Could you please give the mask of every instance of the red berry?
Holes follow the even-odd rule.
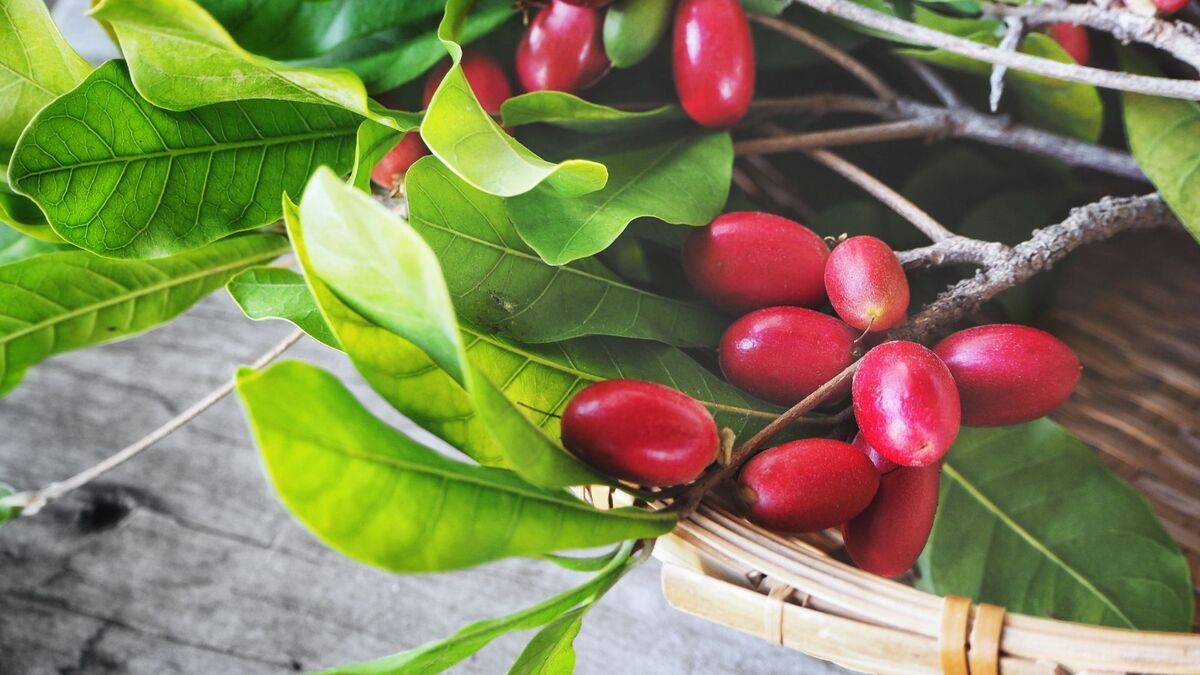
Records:
[[[903,322],[909,301],[909,286],[903,269],[893,250],[884,242],[872,236],[857,236],[838,244],[830,255],[825,268],[824,281],[831,304],[838,315],[848,324],[861,330],[885,331]]]
[[[748,392],[765,400],[782,405],[793,405],[809,395],[852,363],[856,332],[837,319],[813,310],[795,307],[770,307],[751,312],[733,323],[724,334],[720,346],[720,367],[728,380]]]
[[[581,92],[593,85],[608,71],[611,65],[604,51],[602,35],[603,14],[595,9],[576,6],[560,0],[552,0],[551,4],[539,11],[529,24],[517,48],[516,67],[519,81],[526,91],[553,90],[575,93]]]
[[[791,442],[764,451],[749,461],[741,473],[739,494],[750,519],[766,528],[789,534],[821,530],[841,524],[863,511],[871,502],[879,486],[880,475],[863,453],[842,441],[815,438]]]
[[[847,522],[842,529],[845,546],[852,560],[863,570],[886,577],[897,577],[912,567],[923,550],[932,528],[937,509],[941,468],[936,465],[924,467],[902,467],[883,476],[876,494],[870,505],[860,514]]]
[[[512,96],[512,90],[508,79],[503,70],[496,61],[486,54],[476,51],[466,51],[462,56],[461,65],[469,86],[485,111],[491,114],[499,113],[502,103]],[[423,106],[427,108],[437,88],[449,70],[451,62],[446,58],[431,70],[426,81],[423,97]]]
[[[1158,9],[1161,12],[1168,14],[1174,13],[1189,4],[1190,0],[1154,0],[1154,4]]]
[[[783,217],[761,212],[735,212],[721,215],[708,226],[690,234],[683,251],[684,269],[693,286],[709,301],[727,311],[741,313],[765,307],[787,305],[815,308],[824,304],[826,298],[823,277],[825,262],[829,252],[824,240],[805,226]]]
[[[380,160],[372,169],[371,178],[375,184],[388,190],[394,189],[399,180],[413,163],[429,152],[418,133],[410,132],[405,134],[401,141]]]
[[[673,63],[675,86],[683,108],[692,119],[706,127],[728,127],[738,122],[747,112],[753,95],[755,74],[755,55],[748,21],[739,0],[681,0],[675,13],[673,47]]]
[[[712,415],[695,400],[673,389],[653,383],[635,380],[610,380],[590,385],[575,395],[566,408],[562,418],[562,440],[564,445],[586,463],[610,476],[645,486],[669,486],[692,482],[716,459],[719,448],[718,432]]]
[[[857,433],[852,442],[853,446],[866,454],[878,471],[882,474],[891,472],[899,466],[885,457],[884,457],[867,442],[861,433]]]
[[[946,364],[958,385],[962,409],[962,423],[968,426],[1002,426],[1030,421],[1050,413],[1070,396],[1080,378],[1080,364],[1072,349],[1051,334],[1031,327],[1014,324],[993,324],[966,329],[950,335],[934,347],[934,351]]]
[[[960,405],[957,387],[949,369],[934,352],[916,343],[904,341],[892,341],[873,348],[862,358],[853,379],[852,390],[853,406],[864,440],[886,458],[902,466],[927,466],[940,460],[953,444],[960,427]]]
[[[1048,33],[1072,58],[1075,62],[1081,65],[1087,65],[1090,60],[1090,47],[1087,30],[1085,27],[1066,22],[1060,22],[1050,25]]]

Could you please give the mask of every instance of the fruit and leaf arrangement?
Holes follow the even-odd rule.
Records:
[[[847,563],[940,594],[961,594],[1029,614],[1130,628],[1187,631],[1194,615],[1188,563],[1145,501],[1049,415],[1072,394],[1082,370],[1074,352],[1056,337],[1031,325],[1054,291],[1054,265],[1078,247],[1138,228],[1200,228],[1200,85],[1196,9],[1180,2],[1002,3],[968,0],[491,0],[415,3],[396,0],[101,0],[90,11],[118,43],[123,58],[91,68],[61,39],[40,0],[0,0],[0,149],[6,165],[0,188],[0,387],[9,392],[39,360],[158,327],[223,287],[251,319],[284,319],[300,329],[225,387],[104,463],[41,489],[4,490],[0,518],[33,516],[64,493],[129,460],[236,388],[273,487],[286,507],[320,540],[355,560],[396,572],[443,572],[511,556],[534,556],[588,575],[580,585],[509,616],[481,621],[444,640],[335,672],[429,672],[450,667],[508,631],[538,630],[511,672],[567,672],[574,666],[573,640],[592,605],[702,503],[717,503],[778,534],[833,538]],[[333,374],[297,360],[270,363],[304,334],[342,352],[379,397],[429,433],[418,440],[374,416]]]

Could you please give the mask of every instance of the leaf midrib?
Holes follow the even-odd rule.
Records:
[[[126,294],[98,303],[87,305],[62,314],[55,315],[49,319],[24,327],[16,331],[0,336],[0,346],[4,346],[13,341],[32,333],[78,317],[97,312],[107,308],[210,276],[218,274],[250,264],[273,259],[286,250],[287,246],[285,242],[267,252],[216,267],[206,268],[199,272],[179,277],[174,277],[165,282],[142,288],[134,292]]]
[[[997,519],[1025,541],[1031,547],[1064,571],[1081,586],[1096,597],[1118,617],[1131,628],[1139,628],[1113,601],[1081,573],[1061,558],[1047,545],[1018,523],[977,487],[956,470],[948,459],[943,466],[943,471],[955,481],[986,510],[993,514]]]

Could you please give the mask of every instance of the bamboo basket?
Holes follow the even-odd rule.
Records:
[[[1200,635],[1114,629],[1007,613],[1003,608],[923,593],[905,584],[866,573],[836,559],[841,543],[835,532],[801,538],[779,536],[757,527],[716,504],[706,504],[658,546],[665,597],[673,607],[854,670],[879,673],[979,675],[1041,673],[1200,673]],[[1194,582],[1200,579],[1200,326],[1200,249],[1185,233],[1161,232],[1128,235],[1077,253],[1068,265],[1043,325],[1077,350],[1085,370],[1075,395],[1054,417],[1099,452],[1104,462],[1148,497],[1167,528],[1188,555]]]

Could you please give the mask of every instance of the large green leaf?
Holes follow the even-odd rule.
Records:
[[[482,620],[465,627],[450,637],[398,654],[373,661],[346,665],[326,671],[326,675],[380,675],[402,673],[435,673],[443,671],[477,651],[494,639],[508,633],[536,628],[569,616],[577,616],[594,604],[635,562],[630,560],[630,545],[621,547],[620,553],[594,577],[583,584],[532,606],[503,617]]]
[[[459,64],[463,52],[458,41],[462,35],[466,14],[471,4],[470,0],[449,0],[438,34],[454,63],[435,92],[421,126],[421,136],[432,153],[469,184],[485,192],[502,196],[522,194],[544,183],[554,194],[575,195],[596,191],[605,185],[607,173],[604,165],[585,160],[569,159],[557,164],[545,161],[506,133],[478,103]]]
[[[33,115],[57,96],[70,90],[85,78],[91,67],[67,43],[58,31],[43,0],[6,0],[0,4],[0,160],[11,153],[19,135]]]
[[[439,255],[445,278],[459,315],[482,329],[501,332],[523,342],[547,342],[594,334],[644,338],[685,347],[716,345],[727,321],[707,308],[648,292],[625,283],[594,258],[556,267],[547,266],[520,238],[508,216],[503,199],[470,187],[433,157],[421,159],[409,169],[406,178],[410,224]]]
[[[411,128],[419,121],[411,114],[390,113],[371,104],[361,81],[352,72],[287,66],[250,53],[241,48],[212,16],[192,0],[104,0],[92,12],[92,16],[111,25],[129,62],[133,81],[141,95],[156,106],[172,110],[188,110],[217,103],[262,99],[337,106],[403,132]]]
[[[1124,92],[1122,96],[1126,133],[1132,154],[1171,208],[1195,238],[1200,239],[1200,103]],[[1145,71],[1145,66],[1138,62],[1139,70]],[[1133,62],[1123,58],[1125,64]]]
[[[1193,599],[1187,562],[1142,496],[1107,470],[1089,448],[1051,420],[1042,420],[1024,425],[991,429],[964,429],[946,460],[939,508],[933,531],[920,563],[923,586],[940,594],[955,594],[1007,607],[1010,611],[1065,620],[1150,630],[1187,630],[1192,623]]]
[[[666,105],[645,111],[626,111],[587,101],[569,93],[548,90],[525,93],[508,99],[501,105],[501,113],[504,126],[508,128],[537,123],[544,123],[583,133],[610,133],[634,131],[645,128],[660,126],[665,122],[683,119],[682,109],[674,105]]]
[[[253,320],[282,319],[289,321],[317,340],[336,349],[340,349],[340,345],[322,316],[302,275],[287,268],[260,266],[241,271],[228,282],[227,289],[244,313]]]
[[[273,259],[288,249],[287,240],[275,235],[255,234],[235,237],[176,256],[148,261],[123,261],[107,259],[82,251],[48,253],[0,267],[0,394],[14,388],[28,367],[50,356],[136,334],[174,318],[211,291],[220,287],[237,271]]]
[[[600,477],[548,437],[499,390],[494,382],[469,362],[453,308],[435,255],[417,232],[370,197],[343,184],[324,167],[315,174],[301,201],[298,221],[287,224],[307,273],[328,287],[332,294],[366,324],[377,326],[420,350],[436,368],[467,392],[480,426],[495,439],[495,448],[505,460],[504,464],[535,484],[554,487],[603,481]],[[335,325],[333,330],[347,351],[358,351],[359,345],[346,339]],[[314,294],[329,318],[326,302],[314,286]],[[439,410],[441,401],[426,402]],[[388,372],[396,366],[385,362]]]
[[[1090,85],[1067,81],[1021,70],[1009,70],[1005,77],[1016,99],[1017,115],[1026,122],[1062,134],[1093,142],[1098,140],[1103,124],[1103,106],[1098,90]],[[938,29],[957,33],[971,40],[995,46],[1000,43],[999,22],[993,21],[952,19],[918,7],[915,14],[918,22]],[[991,71],[991,65],[943,50],[903,49],[901,53],[954,69],[986,77]],[[1052,38],[1038,32],[1023,36],[1019,52],[1066,63],[1073,63],[1072,57]]]
[[[63,244],[44,241],[27,236],[16,230],[10,228],[0,227],[0,265],[22,260],[46,253],[68,250],[73,247]]]
[[[467,567],[509,556],[525,556],[566,549],[594,547],[628,539],[657,536],[673,529],[675,516],[632,509],[598,510],[565,492],[540,489],[521,480],[512,472],[455,462],[419,444],[371,415],[332,374],[298,361],[286,361],[264,371],[240,370],[237,385],[272,483],[289,510],[327,545],[357,560],[399,572],[439,571]]]
[[[342,173],[350,171],[360,118],[336,107],[266,100],[214,104],[185,112],[171,112],[155,107],[138,96],[122,63],[114,61],[101,66],[81,85],[40,111],[22,136],[8,170],[14,188],[33,198],[47,215],[54,230],[68,242],[109,257],[156,257],[199,246],[236,232],[268,224],[280,216],[279,196],[283,192],[298,193],[315,166],[327,165]]]
[[[733,158],[732,143],[727,132],[668,137],[641,135],[617,141],[605,136],[580,153],[608,166],[610,178],[603,190],[571,198],[544,186],[507,200],[508,213],[521,237],[546,261],[552,264],[563,264],[596,254],[610,245],[632,220],[647,215],[674,224],[699,226],[708,224],[724,207],[729,191]]]
[[[51,243],[62,243],[62,238],[53,231],[41,210],[32,200],[15,192],[8,183],[8,166],[0,163],[0,222],[32,238]]]
[[[576,657],[573,645],[574,640],[582,628],[582,618],[591,606],[584,606],[568,612],[544,627],[527,645],[509,671],[509,675],[567,675],[574,673]]]

